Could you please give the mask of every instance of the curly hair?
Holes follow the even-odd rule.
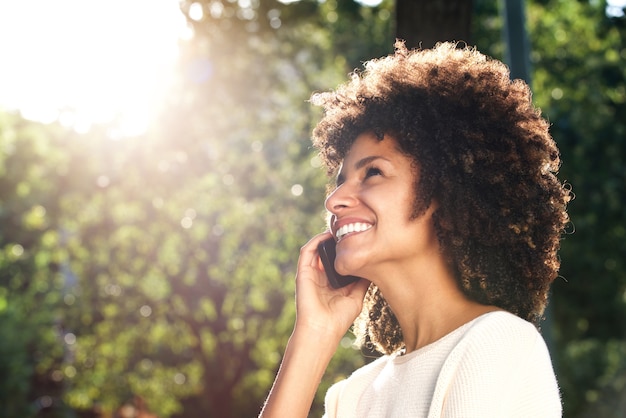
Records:
[[[408,50],[402,41],[396,41],[395,54],[366,62],[362,72],[353,72],[349,81],[333,91],[313,94],[310,102],[323,108],[325,114],[313,131],[313,142],[331,175],[335,173],[357,136],[365,132],[374,132],[381,141],[386,135],[396,139],[402,151],[412,159],[419,172],[415,187],[414,218],[424,213],[434,199],[438,204],[433,220],[443,253],[452,267],[459,286],[467,297],[480,303],[498,306],[538,325],[545,307],[550,284],[557,276],[560,263],[557,253],[568,217],[566,208],[571,192],[555,177],[560,165],[559,152],[548,131],[549,125],[532,103],[530,88],[521,80],[512,81],[507,66],[471,48],[443,42],[428,50]],[[391,353],[403,347],[402,332],[395,316],[378,288],[372,284],[366,296],[363,311],[354,323],[354,331],[360,343],[371,342],[375,349],[383,353]]]

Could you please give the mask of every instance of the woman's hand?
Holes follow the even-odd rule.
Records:
[[[259,417],[266,418],[286,417],[295,418],[306,418],[323,374],[341,339],[361,310],[365,293],[369,285],[369,281],[362,279],[339,289],[333,289],[329,284],[316,248],[320,242],[331,237],[331,233],[327,232],[316,236],[301,248],[296,277],[296,299],[297,315],[295,327],[287,346],[281,365],[270,394]]]
[[[296,299],[297,315],[295,332],[300,331],[318,333],[323,337],[335,337],[338,343],[361,311],[364,297],[370,282],[363,279],[339,289],[331,288],[317,251],[318,244],[332,236],[328,231],[314,237],[301,248],[296,277]]]

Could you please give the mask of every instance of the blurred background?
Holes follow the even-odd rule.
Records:
[[[309,142],[309,133],[321,114],[306,102],[312,92],[333,88],[365,60],[392,52],[395,37],[406,38],[410,47],[430,47],[436,40],[463,40],[487,54],[510,63],[515,75],[531,83],[535,102],[549,120],[563,160],[560,178],[571,185],[577,198],[569,205],[572,224],[562,242],[562,267],[542,329],[551,351],[562,391],[565,417],[624,417],[626,406],[626,23],[623,0],[436,1],[346,0],[113,0],[106,2],[82,0],[0,1],[0,416],[8,418],[37,417],[256,417],[273,380],[294,319],[293,280],[299,247],[324,227],[325,174]],[[346,335],[321,385],[310,416],[321,416],[324,389],[367,361]]]

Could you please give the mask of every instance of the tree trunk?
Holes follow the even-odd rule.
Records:
[[[405,40],[408,48],[432,48],[437,42],[446,41],[462,41],[469,44],[470,40],[471,15],[473,1],[469,0],[396,0],[396,37]]]

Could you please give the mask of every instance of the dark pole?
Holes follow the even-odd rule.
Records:
[[[506,55],[505,59],[511,70],[511,79],[523,79],[527,84],[531,85],[530,66],[529,57],[530,51],[529,42],[526,29],[525,6],[523,0],[501,0],[502,6],[501,8],[504,20],[504,37],[506,45]]]

